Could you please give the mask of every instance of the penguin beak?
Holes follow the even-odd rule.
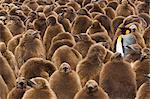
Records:
[[[97,91],[97,87],[92,85],[88,85],[87,87],[89,96],[90,95],[93,95],[94,92]]]
[[[17,88],[21,88],[20,89],[26,88],[26,84],[23,82],[21,82],[17,84]]]
[[[32,17],[28,17],[23,21],[25,22]]]
[[[40,38],[39,36],[40,32],[41,31],[35,31],[34,34],[35,38],[41,39]]]
[[[91,91],[95,88],[91,85],[89,85],[88,88],[89,92],[93,92]]]
[[[148,74],[144,74],[144,77],[148,78],[149,80],[150,78],[150,74],[146,75]]]
[[[145,59],[145,55],[142,54],[140,58],[140,61],[144,61],[142,60]]]
[[[68,70],[68,69],[69,68],[65,67],[63,68],[66,73]]]
[[[28,80],[27,83],[28,86],[33,87],[37,85],[35,81],[32,79],[30,80]]]

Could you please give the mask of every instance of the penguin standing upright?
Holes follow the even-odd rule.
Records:
[[[136,41],[136,40],[135,36],[131,33],[137,28],[135,24],[133,23],[134,24],[130,24],[130,26],[126,27],[128,26],[122,26],[122,25],[118,28],[117,32],[120,32],[119,36],[116,36],[118,37],[114,40],[115,42],[115,47],[114,45],[115,49],[115,52],[117,52],[121,53],[124,58],[127,54],[128,54],[129,50],[128,46],[134,44],[138,43]],[[118,33],[115,34],[118,35]]]

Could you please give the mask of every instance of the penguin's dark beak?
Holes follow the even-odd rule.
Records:
[[[17,88],[23,89],[26,88],[26,84],[24,82],[20,82],[17,84]]]
[[[150,75],[144,74],[144,77],[148,78],[149,79],[150,79]]]
[[[34,34],[35,38],[36,38],[40,39],[39,34],[40,36],[40,31],[35,31]]]
[[[90,85],[88,85],[87,88],[88,90],[88,94],[90,95],[94,95],[92,94],[98,90],[96,86]]]
[[[28,80],[27,83],[28,86],[33,87],[37,84],[31,80]]]
[[[65,67],[63,68],[66,73],[68,70],[68,69],[69,68]]]
[[[143,61],[145,59],[145,55],[142,54],[140,58],[140,61]]]
[[[25,22],[32,17],[30,16],[28,17],[23,21]]]

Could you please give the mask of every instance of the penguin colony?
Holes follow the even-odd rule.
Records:
[[[150,0],[0,0],[0,99],[150,99]]]

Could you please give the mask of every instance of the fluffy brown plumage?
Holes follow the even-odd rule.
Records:
[[[56,95],[55,94],[52,89],[51,89],[47,80],[43,78],[39,77],[35,77],[37,78],[33,78],[30,80],[28,85],[32,86],[31,87],[31,89],[29,89],[29,90],[24,93],[26,94],[24,94],[22,99],[57,99]]]
[[[83,88],[75,95],[74,99],[109,99],[109,98],[107,94],[108,93],[105,93],[103,89],[98,86],[97,82],[93,80],[89,80]]]
[[[105,64],[102,68],[100,75],[100,79],[99,81],[100,85],[104,90],[107,94],[108,93],[110,99],[131,99],[135,98],[136,94],[136,77],[134,72],[133,69],[132,69],[130,64],[124,61],[123,60],[123,59],[120,53],[115,53],[112,57],[110,61]]]
[[[54,92],[55,92],[58,99],[73,99],[73,98],[77,92],[81,89],[81,85],[80,80],[78,75],[75,71],[71,69],[71,66],[67,63],[62,63],[59,69],[60,70],[55,71],[50,78],[49,82],[50,84],[50,86]]]
[[[93,79],[97,81],[98,83],[99,79],[99,74],[103,65],[103,61],[106,55],[106,51],[104,47],[100,44],[93,44],[89,49],[89,50],[86,57],[78,63],[77,68],[76,70],[79,75],[79,76],[81,80],[82,86],[84,86],[88,80]]]
[[[41,39],[40,38],[39,32],[37,31],[31,30],[31,29],[27,31],[26,32],[21,39],[18,45],[15,50],[15,56],[18,63],[18,67],[20,68],[22,64],[23,65],[28,59],[35,57],[44,58],[44,59],[46,58],[44,46],[42,43]]]

